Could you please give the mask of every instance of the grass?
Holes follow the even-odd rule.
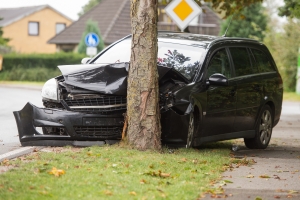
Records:
[[[40,82],[44,82],[51,78],[52,78],[61,74],[62,73],[58,70],[60,69],[50,69],[43,67],[28,68],[24,69],[20,67],[16,67],[11,70],[4,71],[0,71],[0,80],[7,81],[29,81]]]
[[[116,145],[110,146],[81,148],[67,147],[61,148],[53,152],[36,152],[30,155],[16,159],[12,161],[4,160],[1,165],[6,166],[11,166],[14,168],[0,175],[0,195],[1,199],[107,199],[196,199],[206,192],[217,193],[217,190],[212,189],[211,185],[221,177],[221,173],[230,166],[233,162],[229,155],[231,144],[230,142],[219,142],[212,145],[207,145],[199,149],[170,149],[164,148],[163,152],[155,152],[151,151],[141,152],[136,150],[120,147]],[[53,170],[53,167],[57,168],[61,173],[66,172],[58,177],[48,173]]]
[[[283,96],[283,100],[286,101],[300,101],[300,95],[294,92],[284,92]]]

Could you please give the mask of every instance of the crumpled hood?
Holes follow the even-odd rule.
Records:
[[[91,64],[69,65],[64,65],[58,66],[61,72],[64,77],[66,84],[89,90],[90,90],[106,94],[125,95],[127,94],[127,80],[129,65],[128,61],[123,63],[105,64]],[[166,75],[170,71],[172,71],[178,75],[178,72],[169,67],[163,66],[158,66],[158,70],[159,78],[160,79]]]

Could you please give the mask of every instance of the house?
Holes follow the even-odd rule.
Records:
[[[106,46],[121,38],[131,33],[130,7],[131,1],[129,0],[102,0],[100,3],[82,16],[80,18],[59,34],[55,36],[48,41],[51,44],[56,44],[58,51],[77,51],[77,47],[81,39],[86,26],[86,22],[90,19],[98,22],[98,26],[103,40]],[[218,35],[220,28],[220,19],[208,6],[204,6],[205,11],[192,22],[189,27],[189,31],[193,33],[197,33],[213,35]],[[158,14],[158,30],[179,31],[175,23],[165,14],[164,7],[159,7]]]
[[[12,8],[0,8],[0,18],[3,18],[0,21],[0,27],[2,27],[3,33],[3,38],[10,38],[8,45],[12,47],[14,51],[21,53],[56,53],[56,45],[47,43],[48,40],[63,30],[72,23],[72,19],[69,18],[53,8],[48,5],[41,5],[39,6],[24,7]]]

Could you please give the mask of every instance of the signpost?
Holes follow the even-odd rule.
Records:
[[[202,9],[193,1],[195,0],[173,0],[172,2],[168,4],[168,5],[165,9],[166,12],[177,25],[181,30],[183,33],[183,31],[195,17],[202,13]]]
[[[91,57],[97,54],[97,45],[99,44],[100,40],[97,34],[90,32],[92,33],[88,33],[85,38],[85,43],[87,47],[86,52],[87,55]]]

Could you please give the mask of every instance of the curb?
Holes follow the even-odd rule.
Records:
[[[6,159],[11,159],[15,158],[28,154],[32,153],[33,151],[42,149],[44,147],[21,147],[21,148],[14,150],[4,154],[0,155],[0,162],[1,162]]]
[[[19,84],[10,84],[0,83],[0,87],[7,87],[12,88],[23,89],[32,90],[36,90],[41,91],[43,86],[35,85],[29,85],[23,84],[25,85]]]

